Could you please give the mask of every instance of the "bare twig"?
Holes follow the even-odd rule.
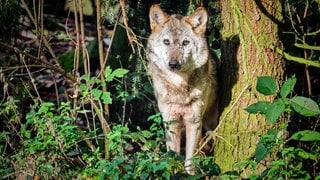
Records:
[[[54,65],[47,61],[45,56],[42,56],[38,58],[29,54],[26,52],[22,51],[19,49],[15,47],[8,45],[4,43],[0,42],[0,46],[1,46],[5,48],[13,51],[19,54],[25,55],[27,57],[34,61],[37,61],[45,65],[46,67],[47,68],[57,72],[61,74],[73,82],[76,82],[76,80],[74,76],[70,75],[70,74],[65,72],[61,67]]]
[[[38,25],[37,21],[36,21],[34,16],[32,14],[26,2],[24,1],[26,0],[21,0],[22,5],[23,5],[25,10],[26,10],[28,15],[30,19],[33,23],[34,24],[36,29],[40,28],[38,26]],[[57,57],[54,52],[46,38],[43,38],[43,41],[45,46],[48,50],[50,54],[53,58],[53,59],[57,65],[58,66],[60,66],[60,64]]]
[[[126,28],[125,27],[127,35],[127,36],[132,49],[133,53],[135,53],[135,49],[133,43],[133,41],[136,41],[136,37],[134,36],[132,36],[132,32],[129,27],[127,22],[128,20],[126,15],[125,6],[125,0],[120,0],[120,4],[122,13],[123,21]]]
[[[84,24],[83,7],[82,0],[78,0],[79,6],[79,11],[80,29],[80,33],[81,39],[80,37],[82,51],[83,59],[84,70],[85,74],[90,75],[90,65],[89,58],[86,45],[85,38],[85,29]]]
[[[105,81],[105,77],[103,71],[104,73],[105,63],[106,59],[104,59],[103,42],[102,32],[102,28],[101,23],[102,25],[101,12],[101,2],[100,0],[96,0],[96,5],[97,15],[96,13],[97,19],[97,28],[98,42],[99,54],[100,72],[101,76],[98,77],[104,82]],[[108,104],[104,104],[104,112],[108,118],[109,116],[110,118],[109,108]],[[103,86],[102,89],[105,92],[107,92],[108,89],[107,86]],[[107,119],[108,121],[110,120],[108,119]],[[109,48],[110,50],[110,47]]]
[[[105,66],[104,59],[103,44],[101,20],[101,2],[100,0],[96,0],[97,24],[98,43],[99,53],[100,70],[100,74],[102,72],[104,72],[104,64]],[[105,134],[107,135],[109,132],[109,125],[108,123],[110,115],[109,112],[109,107],[107,103],[105,103],[104,106],[104,112],[106,115],[106,120],[101,114],[101,117],[98,116],[101,122],[101,125]],[[106,138],[104,139],[105,145],[105,158],[108,159],[110,158],[108,149],[109,143],[108,138]],[[98,77],[104,82],[105,80],[105,76],[103,75]],[[102,89],[102,91],[107,92],[107,86],[103,86]]]

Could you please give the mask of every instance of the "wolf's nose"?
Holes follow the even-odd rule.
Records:
[[[172,69],[179,69],[180,67],[180,63],[176,60],[171,60],[173,61],[169,61],[169,67]]]

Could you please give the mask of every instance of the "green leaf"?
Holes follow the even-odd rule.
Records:
[[[319,107],[317,103],[314,101],[312,99],[300,96],[295,96],[297,97],[294,97],[290,100],[291,104],[291,106],[295,111],[304,116],[312,116],[319,115],[320,113]]]
[[[127,69],[119,68],[115,70],[112,72],[112,75],[115,77],[121,78],[122,77],[129,72]]]
[[[320,133],[316,131],[308,130],[301,130],[303,131],[299,131],[295,133],[291,136],[291,139],[301,141],[320,141]]]
[[[92,89],[91,94],[92,92],[92,94],[95,99],[95,100],[99,100],[101,96],[102,92],[101,90],[97,89]]]
[[[111,66],[107,66],[105,70],[105,78],[107,82],[113,81],[112,80],[116,77],[120,78],[122,77],[129,72],[128,70],[121,68],[119,68],[115,70],[114,69],[113,73],[110,67]]]
[[[282,98],[286,98],[288,95],[293,89],[296,83],[297,79],[295,77],[291,77],[293,78],[288,79],[282,86],[280,90],[280,94]]]
[[[270,95],[275,94],[277,90],[277,86],[276,82],[274,78],[270,76],[260,76],[259,78],[258,76],[256,88],[258,92],[264,95]]]
[[[300,148],[297,148],[296,151],[297,155],[302,158],[305,159],[310,159],[316,161],[317,158],[315,154],[309,153],[304,150]]]
[[[88,75],[83,75],[79,78],[82,80],[89,81],[90,80],[90,76]]]
[[[278,130],[272,128],[268,130],[267,134],[261,135],[259,142],[257,145],[255,152],[255,158],[257,162],[258,162],[264,159],[271,151],[275,144],[277,140]]]
[[[269,152],[269,148],[264,145],[266,144],[262,143],[259,142],[256,148],[255,153],[255,158],[257,162],[259,162],[265,158]]]
[[[107,82],[112,81],[113,78],[111,77],[110,76],[112,72],[112,68],[111,70],[110,66],[107,66],[105,70],[105,78]]]
[[[316,161],[317,158],[316,155],[311,153],[307,152],[304,150],[300,148],[292,147],[286,147],[288,148],[283,148],[282,152],[281,152],[283,156],[290,156],[299,157],[303,159],[310,159]]]
[[[103,92],[101,98],[104,104],[112,104],[112,100],[110,92]]]
[[[279,117],[285,110],[285,102],[281,100],[275,100],[268,108],[266,112],[266,119],[273,124],[277,122],[276,121]]]
[[[270,108],[271,104],[270,102],[264,101],[259,101],[259,102],[252,104],[245,109],[247,112],[255,114],[255,113],[266,114],[268,109]]]
[[[268,136],[268,142],[276,142],[277,137],[279,132],[277,129],[272,128],[270,129],[269,129],[266,135],[267,138]]]
[[[85,91],[89,89],[88,88],[86,84],[80,84],[79,88],[81,91]]]

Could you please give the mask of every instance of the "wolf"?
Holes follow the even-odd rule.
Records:
[[[192,166],[192,158],[199,144],[202,134],[203,129],[207,131],[213,130],[217,124],[218,111],[217,102],[217,94],[218,88],[216,70],[216,63],[212,59],[205,36],[208,14],[204,7],[199,7],[190,16],[185,16],[178,14],[169,15],[163,11],[157,3],[150,7],[149,16],[151,33],[148,39],[146,54],[147,54],[148,64],[147,68],[151,78],[155,96],[157,100],[158,107],[163,119],[166,131],[166,144],[167,150],[172,150],[179,154],[181,150],[182,128],[185,132],[185,168],[189,174],[193,174],[195,170]]]

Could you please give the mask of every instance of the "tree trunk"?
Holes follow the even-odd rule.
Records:
[[[234,163],[239,162],[245,159],[253,156],[260,134],[265,133],[269,127],[269,123],[265,121],[264,117],[247,113],[244,109],[258,100],[272,100],[259,95],[255,89],[257,77],[266,75],[275,77],[280,83],[284,74],[283,63],[280,55],[276,54],[271,48],[272,45],[279,46],[278,29],[276,22],[282,20],[281,11],[281,5],[280,1],[264,1],[260,4],[256,4],[255,1],[241,0],[220,0],[221,14],[221,19],[223,26],[221,33],[223,42],[221,48],[222,52],[221,61],[220,94],[220,110],[221,114],[219,124],[216,130],[215,150],[214,151],[215,162],[221,167],[222,172],[234,170]],[[247,172],[245,169],[243,175]]]

